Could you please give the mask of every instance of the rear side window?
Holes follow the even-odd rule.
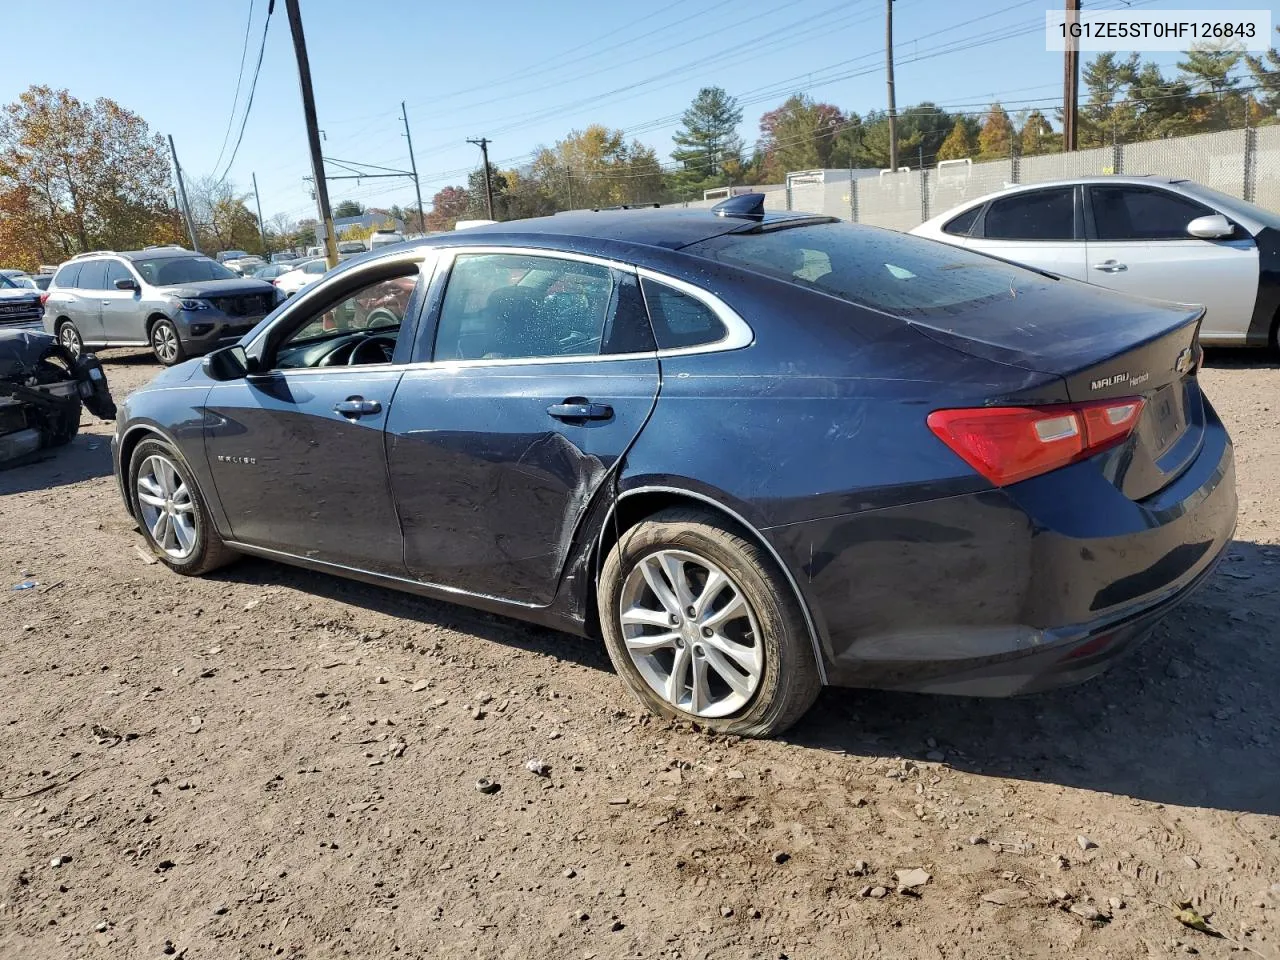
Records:
[[[1032,191],[992,201],[985,217],[984,236],[989,239],[1043,241],[1075,239],[1074,187],[1066,187],[1046,190]]]
[[[1163,191],[1116,185],[1090,187],[1093,218],[1098,240],[1140,240],[1191,239],[1186,229],[1191,220],[1214,213],[1210,209],[1191,200]]]
[[[943,232],[954,235],[967,236],[982,209],[982,204],[978,205],[953,218],[943,226]]]
[[[713,311],[699,300],[663,283],[644,278],[641,283],[652,322],[654,337],[659,349],[685,348],[718,342],[727,336],[727,329]]]
[[[688,246],[687,251],[898,316],[945,316],[955,319],[986,303],[1004,300],[1034,286],[1053,282],[1036,272],[958,247],[938,243],[893,231],[834,222],[724,235]],[[662,346],[657,315],[654,328]],[[654,311],[654,298],[649,298],[650,311]]]
[[[61,288],[75,288],[77,284],[81,266],[80,262],[74,262],[65,264],[59,268],[53,278],[52,285]]]
[[[91,290],[100,290],[106,288],[105,278],[106,274],[106,260],[87,260],[82,265],[77,285],[80,289]]]

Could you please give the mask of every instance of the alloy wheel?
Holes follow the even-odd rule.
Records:
[[[154,455],[147,458],[140,466],[136,482],[136,492],[142,520],[155,544],[174,560],[186,560],[197,547],[197,534],[195,508],[188,485],[172,462],[163,456]]]
[[[159,359],[166,364],[174,363],[178,355],[178,341],[175,329],[169,323],[161,322],[154,327],[152,334],[152,343],[154,351]]]
[[[74,325],[68,322],[63,324],[59,332],[59,342],[73,357],[78,359],[80,355],[82,347],[81,339]]]
[[[738,584],[712,562],[686,550],[662,549],[643,557],[628,574],[620,594],[618,616],[627,653],[645,682],[670,705],[698,717],[713,718],[729,716],[746,707],[759,686],[765,669],[763,645],[755,613]]]

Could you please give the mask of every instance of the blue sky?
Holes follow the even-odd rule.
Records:
[[[478,151],[465,138],[489,136],[493,162],[503,165],[594,121],[634,132],[666,161],[680,113],[703,85],[721,85],[744,101],[743,138],[754,142],[759,116],[796,90],[860,113],[884,107],[883,0],[811,0],[806,5],[768,0],[654,0],[615,5],[585,0],[490,0],[479,4],[418,0],[301,0],[326,156],[407,170],[408,154],[399,117],[401,99],[407,102],[425,203],[442,185],[465,182],[466,172],[479,166]],[[4,30],[9,37],[41,38],[38,55],[8,60],[0,76],[0,102],[8,102],[33,82],[66,88],[83,100],[107,96],[138,113],[158,132],[172,134],[188,175],[221,173],[231,155],[266,16],[267,0],[240,0],[144,2],[140,0],[44,0],[7,9]],[[1011,108],[1061,105],[1061,55],[1045,51],[1044,14],[1051,0],[895,0],[898,106],[926,99],[974,112],[998,97]],[[250,116],[228,177],[245,191],[256,171],[264,215],[315,216],[304,178],[310,171],[295,63],[283,0],[276,1]],[[354,197],[369,205],[411,204],[413,187],[407,179],[333,182],[330,198]],[[249,46],[234,125],[226,138],[248,22]],[[1212,0],[1160,0],[1159,9],[1212,8]],[[1126,0],[1085,0],[1086,9],[1120,8]],[[1178,56],[1161,54],[1148,56],[1167,66]],[[1154,0],[1129,0],[1135,8]]]

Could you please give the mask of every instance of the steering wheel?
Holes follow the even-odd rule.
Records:
[[[356,365],[372,363],[390,363],[393,357],[396,341],[390,337],[382,336],[370,336],[358,342],[347,358],[347,365]]]

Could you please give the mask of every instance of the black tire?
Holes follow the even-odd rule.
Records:
[[[756,543],[708,511],[690,508],[670,508],[657,513],[625,531],[604,562],[597,588],[600,623],[610,658],[631,692],[653,712],[666,717],[691,721],[718,732],[754,737],[774,737],[789,728],[810,708],[819,693],[821,682],[808,629],[796,596],[772,557]],[[674,705],[652,687],[633,660],[623,635],[619,606],[627,579],[641,561],[664,550],[677,550],[711,562],[725,574],[753,612],[760,635],[752,640],[763,653],[764,662],[756,688],[740,710],[722,717],[698,716]]]
[[[56,327],[56,335],[59,343],[72,355],[73,359],[78,359],[84,351],[84,344],[82,336],[73,322],[69,320],[62,320]]]
[[[149,333],[149,340],[153,353],[161,364],[168,366],[174,366],[187,358],[187,352],[176,327],[171,320],[161,318],[154,322]]]
[[[128,495],[143,538],[151,552],[171,569],[180,574],[194,576],[210,572],[238,558],[238,554],[226,546],[214,527],[206,504],[189,467],[178,451],[167,442],[158,438],[149,438],[140,442],[131,455],[128,472]],[[162,457],[172,466],[186,488],[193,508],[195,539],[193,548],[188,555],[179,558],[172,555],[157,543],[144,517],[143,506],[139,501],[138,478],[145,464],[153,457]]]

